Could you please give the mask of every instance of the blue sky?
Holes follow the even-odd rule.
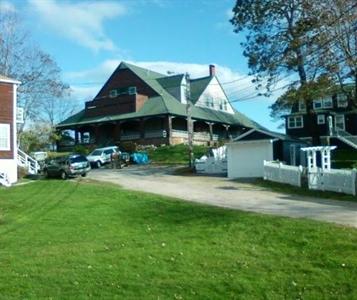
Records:
[[[216,64],[218,77],[230,98],[234,103],[235,108],[268,128],[275,130],[279,124],[270,120],[268,107],[278,95],[268,98],[258,98],[241,101],[256,94],[248,76],[247,60],[242,56],[241,42],[243,37],[234,33],[229,20],[235,0],[138,0],[116,1],[76,1],[54,0],[1,0],[0,9],[17,11],[23,21],[24,25],[32,34],[32,38],[55,59],[63,71],[63,78],[73,89],[72,97],[80,104],[94,96],[118,64],[124,60],[164,73],[168,71],[180,73],[189,72],[193,78],[208,75],[208,64]]]

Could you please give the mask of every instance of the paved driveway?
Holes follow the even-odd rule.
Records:
[[[185,200],[240,210],[261,213],[319,220],[357,227],[357,203],[313,198],[273,192],[249,183],[231,181],[226,178],[199,176],[179,176],[173,174],[174,168],[165,166],[131,166],[120,170],[102,169],[96,169],[90,172],[89,178],[118,184],[128,189],[149,192],[179,198]]]

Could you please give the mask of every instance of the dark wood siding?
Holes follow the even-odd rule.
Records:
[[[117,69],[105,84],[93,101],[86,102],[86,107],[85,116],[87,117],[106,116],[104,115],[122,114],[134,112],[140,110],[149,97],[157,96],[158,94],[148,85],[130,70],[128,69]],[[114,89],[125,88],[129,87],[136,87],[137,93],[136,95],[120,95],[113,98],[109,97],[110,91]]]
[[[85,108],[86,106],[85,115],[87,117],[92,117],[110,115],[129,113],[137,111],[143,106],[145,102],[148,98],[146,95],[122,95],[115,98],[108,98],[95,100],[86,102]]]
[[[102,88],[98,94],[95,98],[100,98],[109,96],[109,92],[114,89],[121,88],[125,88],[131,86],[135,86],[138,94],[145,95],[149,97],[157,96],[158,94],[148,85],[134,73],[128,69],[117,69],[112,75]]]
[[[0,123],[5,124],[10,124],[10,143],[11,151],[0,151],[0,159],[14,159],[14,138],[13,134],[14,130],[14,126],[13,121],[15,108],[13,102],[13,84],[7,83],[0,83]]]

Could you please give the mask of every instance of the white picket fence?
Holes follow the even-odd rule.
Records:
[[[0,185],[2,185],[6,187],[10,187],[11,185],[10,181],[9,180],[6,172],[0,171]]]
[[[348,194],[356,195],[356,190],[357,170],[344,170],[334,169],[326,170],[318,169],[315,171],[307,174],[308,188],[314,190],[330,191]],[[301,166],[290,166],[278,162],[264,161],[264,179],[271,181],[288,184],[301,187],[304,174],[304,168]]]
[[[302,179],[303,167],[299,166],[300,167],[287,165],[278,162],[264,161],[264,179],[276,182],[289,184],[295,186],[301,187],[302,183]]]
[[[308,181],[309,189],[338,192],[348,194],[356,195],[356,170],[342,170],[332,169],[327,171],[323,171],[320,169],[316,172],[311,172],[308,176]]]

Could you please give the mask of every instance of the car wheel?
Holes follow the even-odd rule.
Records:
[[[48,170],[46,169],[44,169],[43,172],[43,176],[45,179],[49,178]]]
[[[87,173],[85,173],[81,174],[82,177],[86,177],[87,175]]]
[[[65,171],[61,171],[60,175],[61,179],[66,180],[67,179],[67,175]]]
[[[96,163],[96,167],[99,168],[100,168],[102,164],[100,163],[102,162],[98,161]]]

